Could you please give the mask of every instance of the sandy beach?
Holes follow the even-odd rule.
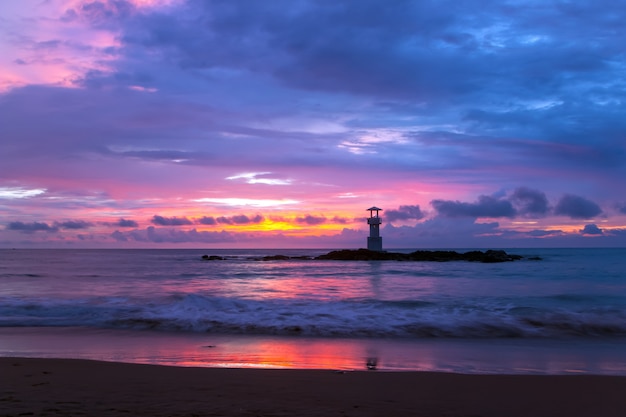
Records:
[[[616,376],[569,375],[540,376],[534,375],[470,375],[439,373],[361,371],[240,369],[176,367],[64,359],[0,358],[0,416],[34,415],[39,416],[77,415],[102,416],[418,416],[482,416],[534,416],[584,416],[623,417],[626,413],[626,377]]]

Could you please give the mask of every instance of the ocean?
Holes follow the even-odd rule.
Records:
[[[422,371],[477,373],[553,374],[576,373],[626,375],[626,249],[593,249],[511,249],[506,252],[525,256],[523,260],[493,264],[466,262],[330,261],[299,259],[261,261],[265,255],[317,256],[330,250],[224,250],[30,250],[26,249],[0,250],[0,356],[58,357],[187,366],[290,368],[349,370]],[[221,256],[223,260],[202,260],[203,255]]]

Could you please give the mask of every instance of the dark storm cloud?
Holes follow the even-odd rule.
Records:
[[[403,96],[419,94],[432,97],[439,93],[468,88],[471,84],[458,77],[447,77],[447,69],[454,60],[464,60],[462,51],[477,48],[472,35],[456,26],[464,22],[458,17],[471,9],[457,2],[448,2],[444,5],[430,2],[395,1],[391,4],[374,1],[350,2],[302,2],[295,4],[289,1],[233,3],[215,1],[211,2],[191,2],[186,15],[172,16],[159,15],[143,16],[127,28],[124,41],[130,45],[169,50],[184,68],[203,68],[228,67],[272,74],[282,81],[299,88]],[[440,43],[448,47],[448,53],[432,54],[432,48]],[[482,19],[477,25],[489,23],[490,18]],[[466,74],[472,73],[472,66],[466,65]],[[393,43],[404,47],[389,48]]]
[[[25,222],[14,221],[16,222],[11,222],[6,226],[6,230],[19,231],[25,233],[31,233],[40,231],[51,232],[58,232],[58,227],[54,226],[50,226],[49,224],[41,222],[23,223]]]
[[[596,203],[583,197],[569,194],[567,194],[560,199],[554,208],[554,214],[559,215],[567,216],[573,219],[589,219],[597,216],[601,214],[602,210]]]
[[[384,216],[387,220],[391,222],[399,220],[419,220],[425,217],[425,215],[422,211],[419,205],[402,205],[396,210],[388,210],[384,212]]]
[[[603,230],[598,227],[597,225],[593,224],[588,224],[584,226],[584,227],[580,232],[581,234],[588,235],[601,235],[603,234]]]
[[[490,91],[503,99],[514,90],[520,97],[550,96],[561,90],[571,90],[571,81],[590,74],[600,76],[610,71],[611,58],[622,53],[620,38],[624,34],[623,13],[615,4],[586,1],[535,6],[522,3],[508,4],[493,0],[476,2],[399,0],[388,2],[366,0],[357,2],[341,1],[333,2],[293,1],[249,2],[193,1],[177,15],[143,15],[128,23],[123,41],[130,45],[166,50],[185,68],[234,68],[273,75],[292,86],[306,89],[347,92],[397,98],[415,97],[436,100],[451,94],[472,96],[479,87],[489,85]]]
[[[515,190],[509,199],[517,209],[518,214],[530,217],[542,217],[548,214],[549,208],[548,200],[544,192],[533,190],[526,187],[520,187]]]
[[[457,201],[435,200],[430,202],[439,215],[447,217],[469,217],[473,218],[486,217],[496,218],[501,217],[507,217],[511,218],[515,216],[516,212],[512,205],[509,201],[488,196],[479,196],[477,203],[469,203]]]
[[[316,216],[308,214],[307,215],[300,217],[296,217],[294,222],[298,223],[310,225],[317,225],[325,223],[327,220],[327,218],[323,216]]]
[[[153,224],[161,226],[181,226],[194,224],[190,220],[185,217],[165,217],[158,215],[154,215],[151,221]]]

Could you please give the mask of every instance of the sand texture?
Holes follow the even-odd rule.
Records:
[[[190,368],[59,359],[0,358],[0,416],[7,416],[336,416],[389,416],[540,417],[575,416],[626,417],[626,377],[577,375],[570,376],[488,375],[467,375],[436,373],[364,371],[342,373],[333,371]]]

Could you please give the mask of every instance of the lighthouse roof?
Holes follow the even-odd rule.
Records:
[[[384,210],[375,206],[372,207],[366,210],[367,211],[380,211]]]

